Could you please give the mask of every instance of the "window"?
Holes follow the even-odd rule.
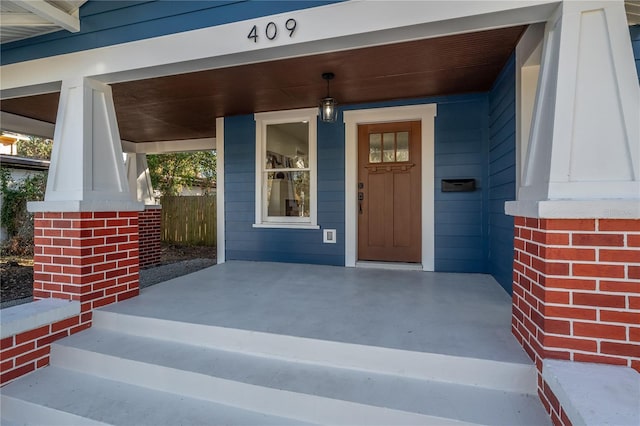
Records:
[[[256,216],[254,227],[311,228],[318,228],[316,213],[317,200],[316,165],[316,136],[317,108],[255,114],[256,126]]]

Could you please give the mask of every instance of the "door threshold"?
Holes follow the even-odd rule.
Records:
[[[355,265],[356,268],[379,269],[395,270],[418,271],[423,271],[423,266],[419,263],[388,262],[368,261],[357,261]]]

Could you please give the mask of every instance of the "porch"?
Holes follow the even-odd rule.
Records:
[[[217,424],[315,423],[320,424],[548,424],[549,420],[536,394],[536,369],[511,334],[511,300],[490,275],[366,269],[294,264],[232,261],[141,290],[141,296],[95,310],[92,328],[52,344],[51,365],[2,388],[3,421],[36,422],[44,416],[54,416],[62,422],[97,421],[112,424]]]

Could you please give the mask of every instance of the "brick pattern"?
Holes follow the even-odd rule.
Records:
[[[70,213],[39,213],[35,214],[34,233],[34,299],[53,298],[81,301],[81,312],[87,312],[96,308],[135,296],[139,293],[138,236],[138,212],[74,212]]]
[[[153,208],[148,207],[143,211],[139,213],[139,256],[140,268],[156,266],[160,263],[161,251],[161,231],[162,210],[153,206]]]
[[[571,422],[555,395],[544,379],[542,379],[540,372],[538,375],[538,394],[543,406],[549,415],[554,425],[555,426],[572,426]]]
[[[0,342],[0,385],[3,385],[23,375],[49,364],[50,345],[54,341],[90,327],[91,312],[78,315],[47,325],[4,338]]]
[[[640,372],[640,220],[604,219],[536,219],[519,217],[515,219],[513,305],[512,332],[541,371],[543,358],[551,358],[629,366]]]
[[[0,349],[0,386],[39,368],[48,365],[51,342],[91,327],[92,309],[136,296],[139,292],[139,271],[138,212],[70,212],[66,213],[36,213],[34,219],[34,299],[55,298],[81,301],[81,314],[44,326],[2,339]]]

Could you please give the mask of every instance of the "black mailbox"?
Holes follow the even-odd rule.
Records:
[[[471,192],[475,191],[476,187],[476,180],[472,178],[467,179],[441,179],[441,192]]]

